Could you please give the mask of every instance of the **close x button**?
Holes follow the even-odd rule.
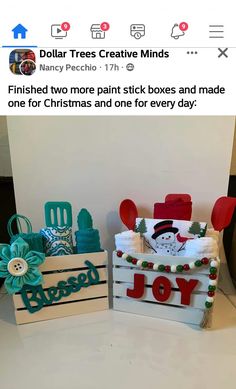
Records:
[[[228,56],[226,52],[228,51],[228,48],[218,48],[219,53],[220,52],[218,56],[218,58],[223,57],[229,58],[228,57]]]

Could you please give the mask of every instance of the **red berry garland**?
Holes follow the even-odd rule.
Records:
[[[217,274],[210,274],[209,277],[211,280],[216,280],[217,276]]]
[[[215,294],[215,292],[213,291],[208,291],[208,295],[209,297],[213,297]]]

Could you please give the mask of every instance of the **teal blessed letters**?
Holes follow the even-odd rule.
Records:
[[[44,291],[42,285],[34,286],[29,285],[25,285],[21,290],[21,296],[26,308],[30,313],[34,313],[42,309],[46,305],[52,305],[53,302],[59,302],[63,297],[67,297],[73,293],[79,292],[81,288],[86,288],[92,285],[98,284],[100,280],[99,274],[95,266],[88,260],[84,262],[88,269],[86,273],[81,273],[76,277],[70,277],[65,281],[58,281],[57,286],[53,286]]]

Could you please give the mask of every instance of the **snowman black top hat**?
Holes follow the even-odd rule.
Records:
[[[171,220],[164,220],[164,221],[157,223],[154,227],[154,231],[155,231],[153,235],[152,236],[153,239],[155,239],[162,234],[167,233],[165,232],[170,232],[177,233],[179,229],[175,227],[173,227],[173,221]]]

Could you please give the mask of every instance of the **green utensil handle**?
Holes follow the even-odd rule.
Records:
[[[12,237],[14,234],[12,230],[12,223],[15,219],[16,221],[16,222],[18,233],[23,233],[23,232],[20,219],[24,220],[24,221],[26,225],[27,231],[26,233],[32,233],[32,227],[31,223],[29,219],[23,215],[18,214],[14,214],[9,220],[7,226],[7,230],[10,237]]]

